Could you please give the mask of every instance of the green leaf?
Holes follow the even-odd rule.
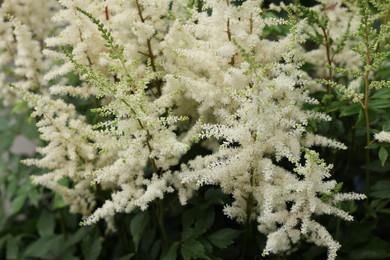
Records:
[[[162,247],[162,240],[160,239],[156,240],[158,241],[154,241],[150,249],[145,257],[145,258],[150,259],[158,259],[158,257]]]
[[[386,148],[383,146],[381,146],[378,153],[379,158],[381,162],[382,167],[384,166],[386,161],[388,157],[388,153]]]
[[[19,250],[19,239],[16,238],[12,236],[11,236],[7,239],[6,248],[6,258],[9,259],[17,259],[18,254]]]
[[[61,249],[65,250],[70,247],[75,245],[84,239],[91,231],[91,227],[83,227],[78,229],[76,229],[78,230],[66,239],[66,242],[61,245]]]
[[[379,159],[371,162],[370,163],[367,167],[363,166],[362,168],[366,169],[366,168],[370,170],[370,171],[382,173],[386,173],[390,171],[390,162],[387,160],[384,165],[383,167]]]
[[[389,120],[382,125],[382,130],[385,131],[390,131],[390,120]]]
[[[327,250],[323,247],[315,246],[311,246],[306,252],[302,254],[303,258],[308,260],[315,259],[320,259],[320,256],[324,254],[326,251]]]
[[[380,146],[380,144],[376,143],[371,143],[364,148],[369,149],[378,149]]]
[[[135,215],[131,221],[130,226],[130,231],[132,235],[133,239],[133,242],[136,249],[137,250],[143,234],[145,229],[149,222],[149,215],[147,211],[142,211]]]
[[[56,193],[54,195],[54,202],[53,207],[54,209],[58,209],[66,207],[67,205],[63,199],[62,196]]]
[[[8,125],[8,119],[4,118],[6,117],[1,116],[0,119],[0,132],[5,131],[7,129]],[[0,134],[3,135],[3,133]]]
[[[125,255],[117,259],[118,260],[129,260],[133,258],[135,254],[134,253],[130,253],[130,254]]]
[[[32,140],[40,138],[39,137],[39,133],[35,124],[37,123],[35,121],[31,122],[30,121],[32,120],[23,120],[21,125],[20,128],[21,131],[27,138]]]
[[[13,133],[6,132],[1,134],[0,147],[0,152],[2,152],[8,150],[9,150],[13,143],[15,136]]]
[[[349,106],[346,102],[342,101],[333,101],[335,102],[331,102],[327,108],[327,112],[333,112],[339,110],[340,110],[345,107],[348,107]]]
[[[370,194],[372,197],[384,199],[389,199],[390,197],[390,181],[387,180],[383,180],[376,183],[376,184],[371,187],[371,191]]]
[[[385,89],[378,90],[369,98],[372,99],[381,99],[386,100],[390,99],[390,90],[389,88],[385,88]]]
[[[182,239],[196,238],[203,234],[211,227],[214,222],[215,217],[215,213],[214,208],[208,207],[202,210],[198,207],[194,207],[184,212],[182,219],[182,224],[183,230],[182,235]],[[207,204],[203,204],[203,206],[208,206]]]
[[[205,193],[205,200],[209,203],[214,204],[221,205],[225,204],[228,198],[229,197],[220,190],[222,189],[214,188],[209,188]]]
[[[214,249],[212,244],[207,240],[203,240],[202,238],[202,244],[205,248],[207,256],[208,255],[212,255],[213,253],[213,249]],[[213,256],[213,260],[214,260],[221,259],[219,258],[214,255]]]
[[[390,243],[387,242],[379,238],[375,237],[368,243],[368,244],[358,248],[358,249],[354,250],[350,253],[348,258],[351,259],[382,259],[390,257]]]
[[[390,209],[388,208],[384,208],[386,209],[382,209],[377,212],[384,214],[389,214],[390,216]]]
[[[197,213],[199,210],[196,206],[185,211],[182,215],[182,225],[183,229],[186,229],[191,226],[194,222],[196,218],[197,214]]]
[[[207,210],[201,211],[198,212],[197,217],[195,224],[195,229],[197,230],[202,234],[208,230],[212,225],[214,222],[215,217],[215,213],[213,208],[208,208]]]
[[[181,234],[181,238],[184,240],[193,238],[192,239],[198,238],[203,232],[202,231],[191,227],[184,228]]]
[[[13,108],[11,112],[11,114],[15,114],[17,112],[24,110],[28,108],[28,103],[25,101],[19,101]]]
[[[41,196],[41,192],[40,194],[37,188],[34,188],[36,189],[32,189],[29,193],[28,195],[29,201],[30,203],[36,207],[38,207],[40,198]]]
[[[24,195],[19,195],[11,202],[11,206],[10,210],[9,215],[13,215],[19,212],[23,207],[26,200],[26,196]]]
[[[341,110],[340,117],[350,116],[353,115],[358,114],[361,108],[360,107],[358,104],[350,104],[352,105],[342,107],[340,110]]]
[[[156,239],[156,228],[150,227],[152,226],[148,226],[145,228],[145,232],[144,230],[142,238],[142,242],[140,245],[140,251],[149,251],[153,243]]]
[[[55,224],[55,220],[53,215],[46,211],[43,211],[40,216],[37,223],[37,228],[38,232],[41,237],[45,237],[53,234],[54,232]]]
[[[363,110],[360,110],[358,116],[358,118],[355,124],[354,123],[354,128],[361,126],[363,126],[365,123],[365,114]]]
[[[373,199],[369,205],[369,209],[368,211],[373,211],[375,213],[385,208],[386,208],[387,205],[389,201],[388,200],[380,199]],[[367,210],[365,211],[367,212]]]
[[[9,234],[5,236],[0,238],[0,252],[4,252],[1,250],[3,250],[4,244],[5,244],[7,240],[11,235],[10,236]],[[0,225],[0,229],[2,228]]]
[[[36,240],[28,246],[24,252],[23,256],[27,258],[32,257],[43,259],[47,259],[47,256],[50,255],[51,249],[55,249],[55,244],[60,244],[62,240],[61,237],[57,236],[57,237],[50,236],[48,237],[42,237]]]
[[[212,234],[208,237],[208,240],[217,247],[221,249],[223,249],[227,247],[233,243],[235,238],[240,234],[240,231],[228,228],[224,228],[226,229],[222,229]]]
[[[390,106],[390,101],[387,99],[374,99],[369,101],[368,106],[371,109],[378,109],[389,108]]]
[[[49,236],[43,237],[31,243],[24,253],[24,257],[35,257],[41,259],[72,259],[72,253],[74,249],[76,244],[80,243],[81,240],[86,237],[92,228],[84,227],[79,229],[74,233],[70,235],[67,239],[62,235]]]
[[[15,175],[11,175],[13,176],[8,176],[8,183],[6,193],[6,197],[11,198],[13,198],[17,196],[16,193],[17,193],[18,185],[18,180]],[[15,199],[16,201],[16,198]]]
[[[210,258],[206,256],[205,251],[206,253],[204,246],[199,241],[194,239],[189,239],[191,240],[185,240],[181,245],[181,253],[184,260],[197,259],[208,259]]]
[[[172,243],[164,257],[163,256],[162,260],[176,260],[177,258],[177,250],[179,246],[179,242],[175,241],[177,242]]]
[[[73,256],[73,252],[76,244],[80,242],[82,238],[86,236],[85,230],[87,229],[83,228],[73,234],[67,239],[65,239],[64,235],[54,235],[46,237],[43,237],[31,243],[25,251],[23,257],[27,259],[35,258],[42,259],[78,259]]]
[[[355,201],[344,201],[339,205],[341,205],[341,209],[351,214],[352,214],[357,211],[358,208]]]
[[[94,260],[98,258],[102,249],[102,247],[99,235],[97,228],[95,228],[91,235],[86,239],[84,239],[81,246],[82,248],[82,252],[85,260]]]
[[[375,224],[366,222],[364,223],[353,222],[345,225],[342,230],[339,241],[342,246],[344,247],[342,247],[345,252],[350,252],[354,249],[358,248],[360,244],[365,243],[363,244],[368,244],[369,240],[372,238],[371,235],[376,227],[375,228]],[[315,258],[309,258],[312,259],[317,259]]]

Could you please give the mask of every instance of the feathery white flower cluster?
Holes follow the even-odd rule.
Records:
[[[44,57],[40,53],[40,48],[29,31],[21,23],[15,31],[21,51],[15,60],[16,72],[27,75],[26,85],[18,82],[15,88],[35,108],[35,115],[42,119],[37,125],[47,146],[38,149],[43,158],[27,160],[27,164],[47,169],[47,174],[33,177],[34,181],[59,193],[70,206],[72,211],[82,213],[88,225],[103,219],[109,220],[118,212],[129,213],[137,207],[145,210],[152,201],[164,198],[165,193],[177,192],[183,205],[201,185],[219,185],[225,194],[231,194],[235,201],[223,209],[226,215],[242,223],[257,221],[259,231],[267,235],[268,239],[264,253],[277,253],[289,251],[301,238],[329,248],[329,260],[334,258],[339,245],[323,227],[313,219],[314,215],[331,214],[349,221],[353,218],[336,206],[339,201],[363,199],[364,194],[335,194],[336,181],[328,180],[330,167],[309,147],[316,145],[345,149],[343,144],[306,131],[309,120],[330,120],[326,115],[303,109],[304,104],[317,102],[308,96],[306,75],[300,68],[298,45],[304,40],[300,35],[307,26],[304,21],[296,24],[280,19],[263,18],[260,1],[248,0],[237,6],[229,1],[205,0],[201,12],[196,6],[187,9],[189,3],[185,0],[177,1],[138,0],[130,1],[109,0],[103,1],[60,0],[61,7],[52,20],[62,23],[60,32],[56,35],[46,35]],[[92,122],[78,112],[75,106],[64,101],[57,95],[65,95],[94,100],[98,119]],[[264,29],[270,26],[290,23],[292,30],[287,36],[274,42],[263,37]],[[181,160],[193,143],[194,138],[213,152],[209,155],[196,158],[185,164]],[[81,82],[76,86],[70,85],[65,76],[74,71],[80,76]],[[50,87],[49,92],[35,91],[31,84],[33,80]],[[112,195],[102,200],[95,195],[102,190]],[[47,71],[44,64],[56,64],[42,77],[38,70]],[[1,58],[2,65],[9,63],[12,58]],[[6,46],[8,37],[0,42],[0,47]],[[304,153],[305,163],[300,162]]]
[[[12,104],[17,101],[16,94],[11,88],[7,87],[7,83],[12,82],[25,89],[40,93],[45,92],[44,87],[47,83],[43,78],[43,72],[47,71],[52,64],[49,60],[45,60],[42,55],[43,41],[47,36],[55,30],[55,25],[50,20],[53,13],[57,8],[56,0],[40,0],[36,1],[32,0],[3,0],[0,9],[0,86],[0,95],[4,104]]]
[[[390,143],[390,132],[385,131],[381,131],[381,132],[375,134],[374,137],[377,141],[382,142],[386,142]]]
[[[251,11],[257,12],[255,2],[247,1],[237,10],[227,17],[237,17],[241,19],[224,18],[237,27],[231,27],[233,38],[236,34],[244,36],[235,38],[230,55],[214,52],[223,46],[207,47],[220,43],[217,39],[227,36],[225,27],[214,21],[224,19],[223,14],[216,12],[209,15],[199,14],[197,20],[199,24],[216,24],[220,27],[202,28],[201,32],[209,37],[200,38],[195,29],[189,37],[194,44],[193,49],[181,49],[182,58],[181,75],[168,81],[166,88],[185,85],[187,98],[193,99],[202,105],[197,109],[203,121],[207,118],[215,123],[203,124],[201,138],[214,138],[221,143],[219,149],[215,149],[213,154],[198,158],[183,166],[180,174],[185,183],[201,185],[211,184],[220,186],[224,192],[233,196],[235,202],[225,207],[224,212],[230,217],[244,223],[257,219],[260,231],[268,235],[268,241],[264,253],[279,253],[287,251],[303,237],[318,245],[327,246],[329,250],[329,259],[333,259],[339,245],[324,228],[311,217],[317,214],[332,214],[351,221],[351,216],[336,207],[332,199],[323,202],[320,196],[325,194],[330,196],[336,185],[336,181],[328,181],[330,168],[312,151],[306,149],[306,164],[300,165],[301,148],[305,146],[320,145],[346,149],[343,144],[306,132],[305,128],[310,119],[328,119],[324,115],[302,110],[303,103],[315,102],[308,97],[304,87],[306,83],[299,68],[299,62],[295,50],[302,39],[299,37],[302,24],[297,24],[289,36],[272,44],[276,53],[262,60],[263,46],[268,43],[258,38],[251,38],[249,24],[256,28],[264,28],[265,20],[247,21],[241,17],[251,17]],[[289,171],[281,166],[285,159],[296,166],[295,171]],[[197,93],[200,81],[205,89],[213,86],[213,90],[206,93]],[[347,194],[344,199],[363,199],[365,195]],[[185,68],[184,62],[187,58],[195,61],[195,65]],[[225,5],[221,2],[209,1],[216,5]],[[194,67],[200,72],[194,74]],[[192,30],[186,29],[186,35]],[[213,59],[205,60],[210,55]],[[183,76],[183,70],[187,75]]]
[[[91,126],[85,123],[85,118],[77,114],[73,105],[66,103],[60,99],[53,100],[46,96],[40,96],[29,92],[21,88],[15,87],[18,91],[30,104],[35,109],[33,116],[42,118],[37,124],[40,132],[41,139],[49,144],[36,150],[43,156],[39,159],[28,159],[24,161],[25,164],[32,165],[49,170],[50,172],[40,176],[32,176],[33,182],[47,187],[60,194],[66,203],[71,205],[70,212],[81,213],[85,215],[89,214],[95,205],[95,199],[93,194],[90,189],[91,177],[86,176],[86,173],[99,166],[97,152],[83,136],[92,130]]]

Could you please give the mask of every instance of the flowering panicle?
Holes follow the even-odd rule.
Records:
[[[42,41],[52,33],[55,28],[53,24],[50,20],[54,12],[58,10],[59,6],[56,0],[3,0],[1,5],[1,9],[2,15],[8,14],[20,20],[22,24],[27,26],[32,29],[33,29],[33,33],[39,41]]]
[[[72,45],[72,53],[77,61],[81,63],[92,67],[98,70],[103,70],[102,66],[99,66],[100,53],[105,51],[104,43],[100,39],[99,32],[95,29],[93,24],[83,22],[82,18],[76,8],[81,8],[86,10],[90,13],[99,18],[104,16],[102,4],[92,4],[86,1],[60,0],[61,8],[52,18],[53,22],[58,23],[62,23],[61,31],[56,35],[46,38],[45,41],[46,46],[51,49],[46,49],[44,53],[47,58],[62,61],[61,63],[53,67],[45,76],[45,80],[52,80],[67,74],[73,70],[73,66],[62,53],[60,47]],[[60,82],[63,84],[67,84],[67,82]],[[92,49],[87,46],[94,46]],[[88,92],[88,87],[84,89]]]
[[[43,79],[42,72],[47,70],[51,63],[43,59],[42,52],[44,38],[48,36],[54,29],[53,24],[49,22],[52,12],[56,10],[57,6],[54,0],[45,1],[45,0],[34,1],[26,0],[16,0],[18,1],[4,0],[0,8],[0,35],[1,39],[0,44],[0,93],[5,104],[11,104],[17,101],[17,99],[14,91],[8,87],[6,83],[12,82],[17,84],[25,89],[40,93],[47,92],[43,87],[47,84]]]
[[[187,150],[187,146],[178,141],[174,132],[176,121],[186,120],[185,118],[172,115],[162,116],[167,110],[166,104],[171,102],[161,102],[161,100],[169,99],[169,95],[158,98],[148,95],[148,85],[155,77],[155,73],[152,69],[140,79],[134,66],[139,63],[131,64],[131,67],[127,65],[123,46],[115,43],[111,34],[100,21],[84,10],[78,8],[78,11],[90,18],[100,31],[113,60],[117,60],[123,66],[117,66],[119,76],[119,82],[113,83],[104,74],[78,62],[70,53],[66,54],[76,69],[89,85],[97,87],[99,91],[99,95],[107,100],[104,106],[96,110],[101,116],[111,115],[114,119],[104,121],[95,126],[96,130],[92,135],[98,140],[100,135],[107,136],[101,140],[109,139],[109,142],[96,141],[95,146],[102,150],[117,155],[117,159],[101,168],[91,172],[93,183],[97,183],[105,187],[117,186],[111,200],[106,201],[103,206],[86,219],[85,223],[89,224],[95,222],[101,218],[112,216],[115,212],[130,212],[136,205],[145,210],[149,202],[157,198],[161,198],[165,192],[172,192],[170,181],[171,175],[169,171],[170,167],[177,164],[179,159]],[[144,169],[148,166],[152,168],[152,178],[145,178]],[[108,210],[113,207],[114,211]],[[159,192],[154,192],[158,188]]]
[[[350,215],[333,205],[333,197],[324,203],[319,194],[331,194],[336,185],[336,181],[328,181],[330,168],[311,150],[306,149],[306,164],[300,165],[301,148],[316,145],[345,149],[344,144],[305,132],[309,120],[326,117],[302,109],[304,103],[313,103],[305,89],[306,81],[299,70],[300,62],[298,55],[293,46],[301,43],[300,32],[302,25],[296,24],[291,34],[280,41],[273,42],[273,46],[280,51],[270,59],[255,60],[265,43],[259,37],[253,44],[258,48],[252,48],[244,39],[234,40],[234,64],[228,62],[232,56],[222,57],[215,53],[208,54],[212,59],[206,62],[200,52],[212,52],[214,48],[199,50],[200,46],[210,46],[218,42],[213,40],[212,36],[223,37],[215,31],[202,40],[192,37],[195,42],[195,49],[179,51],[183,60],[190,58],[198,61],[203,67],[191,71],[186,78],[182,76],[171,79],[167,86],[179,86],[174,80],[186,85],[188,97],[200,103],[198,113],[204,118],[210,118],[212,123],[204,124],[200,134],[200,138],[215,138],[221,145],[212,155],[197,158],[182,167],[181,178],[184,183],[202,185],[219,185],[225,193],[231,194],[234,200],[232,204],[225,206],[224,213],[242,223],[248,223],[257,220],[260,231],[268,235],[268,241],[264,253],[278,253],[287,251],[304,237],[318,245],[327,246],[329,250],[329,259],[333,259],[339,245],[323,227],[313,219],[313,215],[332,214],[351,221]],[[213,5],[213,13],[209,16],[200,13],[197,17],[199,25],[219,14]],[[236,75],[238,80],[221,81],[217,75],[227,73]],[[296,165],[295,173],[280,166],[282,159]],[[363,199],[364,195],[348,194],[343,197],[344,200]],[[241,6],[240,11],[248,17],[252,8]],[[209,89],[207,95],[196,90],[201,86],[200,81],[204,87]],[[206,84],[215,86],[211,90]],[[227,32],[221,25],[221,32]]]
[[[83,138],[92,128],[84,122],[85,118],[76,114],[75,107],[59,99],[53,100],[46,96],[41,96],[28,92],[20,87],[13,86],[34,109],[33,116],[42,118],[37,125],[40,132],[41,139],[47,142],[47,146],[42,147],[37,150],[43,157],[39,159],[28,159],[23,162],[28,165],[34,165],[40,168],[46,169],[49,171],[42,175],[32,177],[33,182],[42,185],[59,193],[67,204],[71,205],[70,211],[88,216],[95,205],[95,199],[92,190],[97,187],[90,187],[91,178],[86,175],[96,167],[97,155],[96,150],[91,143],[95,141]]]

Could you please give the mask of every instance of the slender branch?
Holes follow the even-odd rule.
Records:
[[[86,56],[88,62],[88,66],[92,66],[92,64],[93,64],[91,59],[88,53],[87,49],[85,50],[84,51],[84,52]],[[81,29],[79,28],[78,27],[79,37],[81,42],[84,42],[84,38],[83,38]]]
[[[330,41],[328,33],[324,27],[321,27],[321,29],[323,33],[325,42],[323,45],[325,46],[327,59],[328,65],[329,65],[328,70],[328,80],[332,80],[333,76],[332,66],[333,60],[334,55],[331,56],[330,51]],[[327,92],[330,93],[331,89],[329,85],[327,88]]]
[[[252,34],[253,32],[253,14],[251,13],[249,22],[250,22],[249,30],[249,34]]]
[[[60,224],[61,232],[63,233],[65,241],[66,240],[68,239],[68,234],[66,226],[64,211],[64,210],[62,207],[60,210]]]
[[[232,35],[230,27],[230,18],[228,18],[226,24],[227,29],[226,30],[228,39],[231,43],[232,39]],[[233,56],[232,56],[230,61],[229,64],[233,66],[235,62],[234,56],[236,55],[234,53]],[[230,6],[230,0],[226,0],[227,7],[228,6]]]
[[[105,17],[107,21],[110,19],[109,10],[107,4],[105,7]],[[104,0],[105,2],[107,1],[105,0]]]
[[[146,128],[142,122],[137,116],[137,113],[125,99],[121,98],[120,100],[125,104],[136,117],[136,118],[138,124],[142,130],[146,130],[147,137],[146,139],[146,143],[148,150],[150,154],[152,153],[153,149],[150,143],[153,137],[152,136],[150,133],[149,129]],[[150,162],[153,168],[153,171],[158,174],[159,173],[159,169],[154,158],[149,157]]]
[[[170,244],[168,235],[167,234],[167,233],[164,222],[164,207],[162,199],[157,201],[158,209],[158,221],[160,228],[160,229],[163,239],[166,250],[169,248],[169,244]]]
[[[151,38],[148,38],[146,42],[148,51],[147,55],[146,53],[139,52],[142,54],[150,58],[150,65],[153,71],[153,72],[157,72],[157,69],[155,61],[156,56],[154,55],[151,40]],[[144,16],[143,15],[140,3],[139,4],[139,0],[135,0],[139,17],[142,23],[145,23],[146,20]],[[161,89],[162,81],[161,79],[157,79],[155,82],[155,85],[157,89],[158,95],[159,96],[163,95],[162,94]],[[153,92],[151,93],[154,95],[155,95]]]
[[[330,37],[329,30],[326,30],[326,28],[321,26],[321,29],[324,37],[324,41],[326,41],[322,44],[325,46],[328,66],[328,76],[327,76],[329,81],[333,81],[333,73],[332,66],[334,57],[336,53],[334,51],[332,55],[331,54],[331,50]],[[329,123],[329,134],[332,135],[334,131],[335,125],[334,119]],[[333,151],[330,157],[331,159],[331,163],[334,164],[336,159],[336,155]],[[327,84],[327,94],[331,94],[332,90],[331,86]],[[327,102],[326,106],[326,110],[327,109],[331,102]],[[333,174],[335,170],[334,167],[331,171],[331,174]],[[333,118],[334,118],[334,112],[331,112],[332,119]]]
[[[366,145],[369,145],[371,141],[370,132],[370,128],[369,109],[368,111],[369,105],[369,96],[370,92],[369,85],[369,73],[370,71],[366,69],[364,76],[364,85],[365,89],[364,92],[364,105],[363,107],[365,116],[366,134]],[[368,19],[367,16],[364,20],[365,34],[366,57],[366,66],[370,66],[371,62],[371,51],[369,41],[370,41],[369,36],[369,28]],[[370,155],[369,150],[366,146],[365,153],[365,168],[366,188],[366,192],[368,192],[369,183],[370,179],[370,172],[368,168],[368,166],[370,162]]]
[[[140,18],[142,23],[146,22],[145,21],[145,20],[142,13],[141,7],[139,3],[139,0],[135,0],[137,8],[138,14]]]
[[[149,39],[151,38],[147,39],[147,44],[149,56],[148,54],[149,59],[150,58],[152,70],[155,72],[157,72],[156,66],[155,63],[155,54],[154,56],[151,44],[151,39]]]

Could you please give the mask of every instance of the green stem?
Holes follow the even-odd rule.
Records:
[[[156,57],[153,51],[151,40],[151,38],[149,38],[146,43],[147,45],[148,53],[143,55],[146,55],[150,60],[150,64],[153,71],[153,72],[157,72],[157,68],[155,63],[155,59]],[[157,79],[156,81],[155,79],[155,85],[157,89],[157,95],[155,94],[151,91],[154,96],[157,97],[161,96],[162,94],[161,87],[162,83],[161,79]],[[145,23],[146,20],[144,16],[143,15],[140,3],[139,4],[139,0],[135,0],[139,17],[142,23]]]
[[[363,107],[365,116],[366,134],[366,143],[367,147],[370,144],[371,140],[370,134],[370,130],[369,109],[368,111],[369,103],[369,96],[370,92],[369,87],[369,70],[366,70],[364,77],[365,90],[364,95],[364,100]],[[370,66],[371,62],[371,51],[369,41],[369,29],[368,19],[365,19],[365,34],[366,56],[366,66]],[[367,194],[370,180],[370,172],[368,168],[370,161],[370,155],[369,150],[366,146],[365,153],[365,168],[366,192]]]
[[[65,222],[64,209],[61,209],[60,212],[60,223],[61,231],[63,234],[66,241],[68,238],[68,236]]]
[[[369,150],[366,146],[365,151],[365,172],[366,190],[367,193],[368,189],[368,188],[370,180],[370,171],[369,171],[370,155]],[[370,134],[370,124],[369,119],[368,104],[368,100],[366,104],[365,102],[364,114],[365,113],[366,134],[366,143],[367,147],[369,145],[371,141]]]
[[[326,52],[327,62],[329,66],[328,71],[328,80],[330,80],[330,82],[333,78],[333,74],[332,67],[331,68],[333,61],[333,56],[331,56],[330,49],[331,46],[328,32],[327,32],[326,28],[322,27],[321,26],[321,30],[322,30],[325,42],[325,43],[322,44],[325,46]],[[330,94],[331,92],[331,88],[328,84],[327,86],[327,93]]]
[[[369,103],[369,96],[370,92],[369,85],[369,70],[366,70],[364,77],[365,88],[364,105],[363,107],[365,115],[366,133],[366,145],[368,146],[371,142],[371,135],[369,115],[369,109],[368,111]],[[369,25],[367,17],[364,21],[365,23],[365,34],[366,56],[366,66],[370,66],[372,62],[372,53],[370,48],[369,35]],[[365,170],[366,192],[367,194],[370,181],[370,173],[369,169],[370,157],[370,151],[366,146],[365,153]],[[382,25],[387,23],[389,18],[390,12],[390,6],[387,13],[382,22]],[[379,51],[380,46],[379,41],[377,47],[372,51],[375,53]]]
[[[164,222],[164,205],[162,200],[158,200],[158,208],[159,210],[158,221],[160,228],[161,233],[164,243],[166,250],[168,250],[170,242],[167,234]]]
[[[152,209],[154,213],[157,223],[163,242],[163,246],[164,248],[163,253],[167,251],[169,249],[170,243],[169,237],[168,237],[164,222],[164,207],[162,199],[157,201],[154,201],[152,205]]]
[[[331,49],[330,34],[326,27],[321,27],[322,32],[324,37],[324,41],[323,45],[325,46],[327,62],[328,64],[328,75],[327,77],[329,81],[333,81],[333,71],[332,66],[335,53],[331,54]],[[332,137],[335,129],[335,120],[331,120],[329,123],[329,135]],[[330,156],[330,161],[334,166],[336,159],[336,154],[333,150]],[[332,89],[330,85],[327,85],[327,93],[328,95],[332,94]],[[332,101],[328,101],[325,106],[326,111],[327,110]],[[331,119],[336,118],[335,116],[335,112],[331,112]],[[334,174],[335,168],[332,168],[331,173],[332,174]]]
[[[338,217],[336,224],[336,230],[335,239],[338,240],[339,240],[341,232],[340,230],[341,222],[341,221]]]

